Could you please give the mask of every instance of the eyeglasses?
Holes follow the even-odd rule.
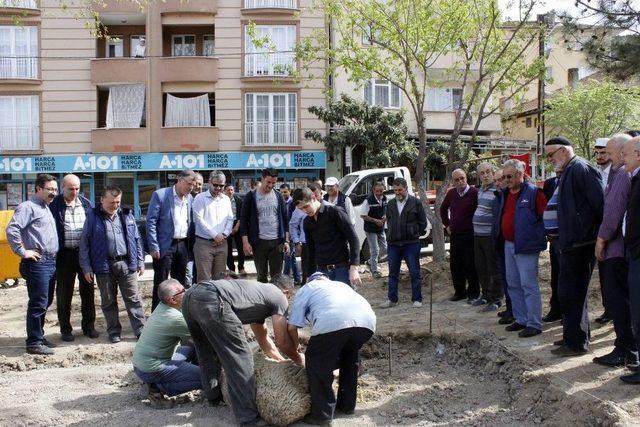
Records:
[[[224,186],[224,184],[209,184],[213,187],[218,188],[223,188]]]
[[[172,296],[174,298],[181,294],[185,293],[185,289],[183,288],[182,290]]]
[[[547,153],[546,156],[547,159],[551,159],[557,152],[564,148],[565,147],[560,147],[554,151],[550,153]]]

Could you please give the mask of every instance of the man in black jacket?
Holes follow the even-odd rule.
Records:
[[[640,344],[640,173],[640,137],[635,137],[623,144],[622,152],[625,170],[632,176],[629,200],[623,222],[622,228],[628,261],[628,277],[629,301],[632,326],[636,347]],[[640,384],[640,370],[636,370],[633,374],[622,376],[623,381],[630,384]]]
[[[389,232],[387,240],[388,244],[389,285],[388,292],[388,300],[381,304],[380,308],[389,308],[398,304],[398,294],[397,290],[399,280],[400,266],[403,259],[409,269],[411,280],[413,306],[417,308],[422,306],[420,266],[420,236],[426,232],[427,220],[423,205],[416,197],[408,194],[408,185],[406,180],[402,178],[396,178],[393,182],[395,198],[389,201],[386,210],[386,220]]]
[[[81,322],[83,334],[91,338],[97,338],[99,334],[94,327],[95,320],[94,285],[86,281],[79,263],[79,249],[82,232],[86,217],[92,208],[91,202],[80,194],[80,180],[76,175],[68,174],[63,178],[62,187],[63,192],[54,198],[50,205],[50,209],[55,220],[59,243],[59,251],[56,258],[56,275],[57,285],[56,289],[57,311],[62,340],[67,342],[74,341],[70,320],[72,299],[75,285],[76,277],[78,278],[81,303],[82,322]]]
[[[604,198],[600,172],[586,160],[575,155],[570,142],[565,137],[555,137],[545,143],[545,153],[548,160],[553,163],[554,169],[562,171],[558,186],[558,203],[557,207],[558,225],[558,235],[557,242],[560,255],[560,267],[558,283],[558,296],[563,318],[563,339],[560,346],[551,352],[562,357],[580,356],[588,351],[590,334],[587,305],[588,288],[595,262],[595,243],[603,213]]]
[[[231,271],[235,272],[235,267],[232,248],[234,242],[237,250],[238,266],[238,273],[242,276],[246,276],[246,272],[244,268],[245,255],[244,254],[242,242],[242,238],[239,231],[240,226],[239,217],[242,211],[243,198],[235,192],[235,187],[231,184],[226,184],[224,190],[225,194],[228,196],[231,202],[234,219],[231,235],[227,239],[228,250],[227,259],[227,266]]]

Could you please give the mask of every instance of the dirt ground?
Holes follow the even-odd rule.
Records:
[[[452,292],[446,267],[435,265],[426,257],[422,264],[434,271],[432,334],[429,334],[429,280],[423,288],[424,307],[414,309],[410,304],[410,293],[406,271],[401,282],[401,305],[387,310],[376,309],[379,331],[363,350],[365,371],[360,379],[358,406],[354,415],[336,418],[334,426],[390,425],[631,425],[640,421],[639,388],[623,384],[618,378],[625,369],[608,369],[593,364],[590,359],[610,351],[614,337],[611,325],[592,327],[592,353],[579,358],[559,359],[551,355],[552,342],[561,337],[561,325],[557,322],[545,326],[543,335],[523,340],[498,325],[495,313],[483,313],[464,303],[446,301]],[[97,309],[97,329],[103,334],[95,341],[79,335],[79,297],[75,296],[73,322],[77,339],[72,343],[61,343],[54,304],[47,316],[46,337],[59,345],[54,356],[47,357],[27,355],[24,351],[26,288],[21,286],[0,290],[0,425],[98,425],[103,426],[142,425],[233,426],[233,418],[227,406],[210,407],[197,396],[167,409],[156,409],[145,399],[130,363],[135,340],[122,310],[123,341],[115,345],[108,343],[102,313]],[[365,272],[364,285],[359,290],[375,307],[386,298],[385,279],[373,279]],[[549,264],[546,252],[541,259],[540,279],[545,310],[549,297]],[[596,271],[591,287],[590,310],[593,318],[602,311]],[[150,306],[151,275],[146,273],[141,287]]]

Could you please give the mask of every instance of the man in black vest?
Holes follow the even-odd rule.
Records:
[[[350,219],[353,226],[355,226],[355,215],[351,199],[339,191],[338,183],[338,179],[334,177],[328,177],[325,184],[326,192],[322,197],[326,204],[341,207],[346,212]]]
[[[377,278],[381,278],[381,274],[378,269],[378,257],[380,253],[380,258],[385,257],[387,252],[387,244],[384,229],[386,218],[386,212],[387,201],[384,192],[384,186],[382,182],[377,182],[374,186],[371,193],[365,200],[361,206],[361,216],[364,222],[364,230],[366,234],[370,256],[369,261],[371,268],[372,275]]]
[[[386,210],[387,223],[389,228],[388,247],[389,279],[388,300],[381,304],[380,308],[389,308],[398,305],[398,294],[397,290],[399,280],[400,266],[403,259],[407,265],[411,277],[412,297],[413,307],[418,308],[422,306],[420,263],[420,236],[426,232],[427,220],[423,205],[417,198],[408,194],[408,185],[406,180],[402,178],[396,178],[393,182],[395,197],[388,204]]]

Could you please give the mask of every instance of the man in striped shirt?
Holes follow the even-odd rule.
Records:
[[[481,182],[478,192],[477,206],[473,218],[475,265],[482,291],[482,295],[471,304],[475,306],[486,305],[482,310],[486,312],[495,311],[500,307],[503,294],[502,283],[498,267],[495,249],[492,236],[493,215],[492,208],[493,202],[496,197],[496,186],[494,182],[494,170],[493,165],[487,162],[481,162],[476,169]]]

